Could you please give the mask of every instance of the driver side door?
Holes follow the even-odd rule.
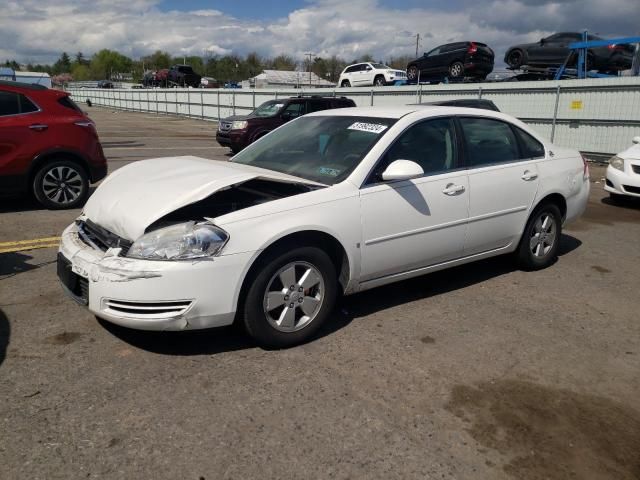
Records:
[[[361,283],[376,280],[448,261],[462,256],[466,232],[469,204],[467,173],[462,167],[459,157],[454,124],[451,118],[439,118],[419,122],[408,128],[386,152],[360,190],[362,231],[361,260]],[[399,159],[412,160],[422,167],[425,175],[409,180],[383,182],[381,174],[390,163]]]

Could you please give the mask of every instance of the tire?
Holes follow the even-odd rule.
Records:
[[[350,87],[351,85],[349,80],[343,80],[341,84],[341,87],[346,88]]]
[[[385,76],[379,75],[375,77],[373,85],[378,87],[387,85],[384,77]]]
[[[520,68],[524,63],[524,51],[517,49],[510,51],[507,57],[507,63],[511,69],[515,70]]]
[[[35,175],[32,186],[34,195],[40,204],[49,209],[55,210],[76,208],[84,204],[89,192],[89,183],[88,176],[84,168],[76,162],[67,160],[60,159],[49,162],[42,166]]]
[[[556,261],[560,239],[562,226],[561,212],[555,204],[550,203],[546,203],[537,207],[531,215],[526,225],[518,248],[516,252],[518,265],[521,269],[529,271],[538,270],[548,267]]]
[[[300,344],[310,340],[326,320],[334,306],[337,293],[337,274],[333,263],[326,252],[316,247],[299,247],[288,250],[275,252],[261,263],[254,276],[248,279],[250,285],[241,309],[243,323],[248,333],[264,348],[285,348]]]
[[[452,78],[460,78],[464,76],[464,66],[461,62],[457,61],[452,63],[449,67],[449,77]]]
[[[407,81],[410,82],[416,82],[418,81],[419,73],[418,67],[415,65],[410,65],[407,69]]]

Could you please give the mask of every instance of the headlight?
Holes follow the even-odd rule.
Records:
[[[248,123],[247,121],[233,121],[232,124],[231,129],[234,130],[239,130],[243,129],[247,127]]]
[[[127,253],[127,257],[155,260],[183,260],[214,256],[222,249],[229,237],[225,231],[213,225],[205,223],[188,222],[159,229],[146,234],[135,241]]]
[[[609,161],[609,165],[614,168],[619,170],[624,171],[624,160],[621,158],[617,156],[613,156]]]

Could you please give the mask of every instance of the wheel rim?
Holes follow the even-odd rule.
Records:
[[[310,263],[298,261],[287,264],[275,273],[269,281],[264,297],[263,304],[264,313],[270,325],[278,331],[290,333],[298,331],[309,325],[317,316],[323,304],[325,291],[324,281],[318,269]]]
[[[51,201],[58,204],[68,204],[73,202],[79,198],[83,191],[83,182],[80,173],[72,167],[64,166],[57,166],[47,171],[43,177],[42,186],[44,195]]]
[[[460,64],[456,63],[451,66],[450,72],[453,77],[459,77],[462,72],[462,67]]]
[[[408,79],[413,80],[417,78],[417,69],[416,67],[412,67],[408,69],[407,75]]]
[[[383,83],[381,79],[379,78],[378,78],[375,83],[376,86],[382,86]]]
[[[543,258],[549,254],[555,243],[556,239],[556,221],[552,214],[544,213],[539,216],[534,224],[530,241],[530,250],[533,256],[537,258]]]
[[[509,65],[513,67],[516,67],[520,65],[521,58],[521,54],[518,52],[514,52],[510,55],[509,60]]]

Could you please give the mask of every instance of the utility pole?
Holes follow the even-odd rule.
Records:
[[[418,32],[416,35],[416,51],[415,55],[417,59],[418,56],[419,44],[420,35]]]
[[[309,67],[308,65],[309,73],[309,86],[311,87],[312,82],[311,77],[312,70],[311,72],[311,70],[313,53],[305,53],[304,55],[309,57]]]

